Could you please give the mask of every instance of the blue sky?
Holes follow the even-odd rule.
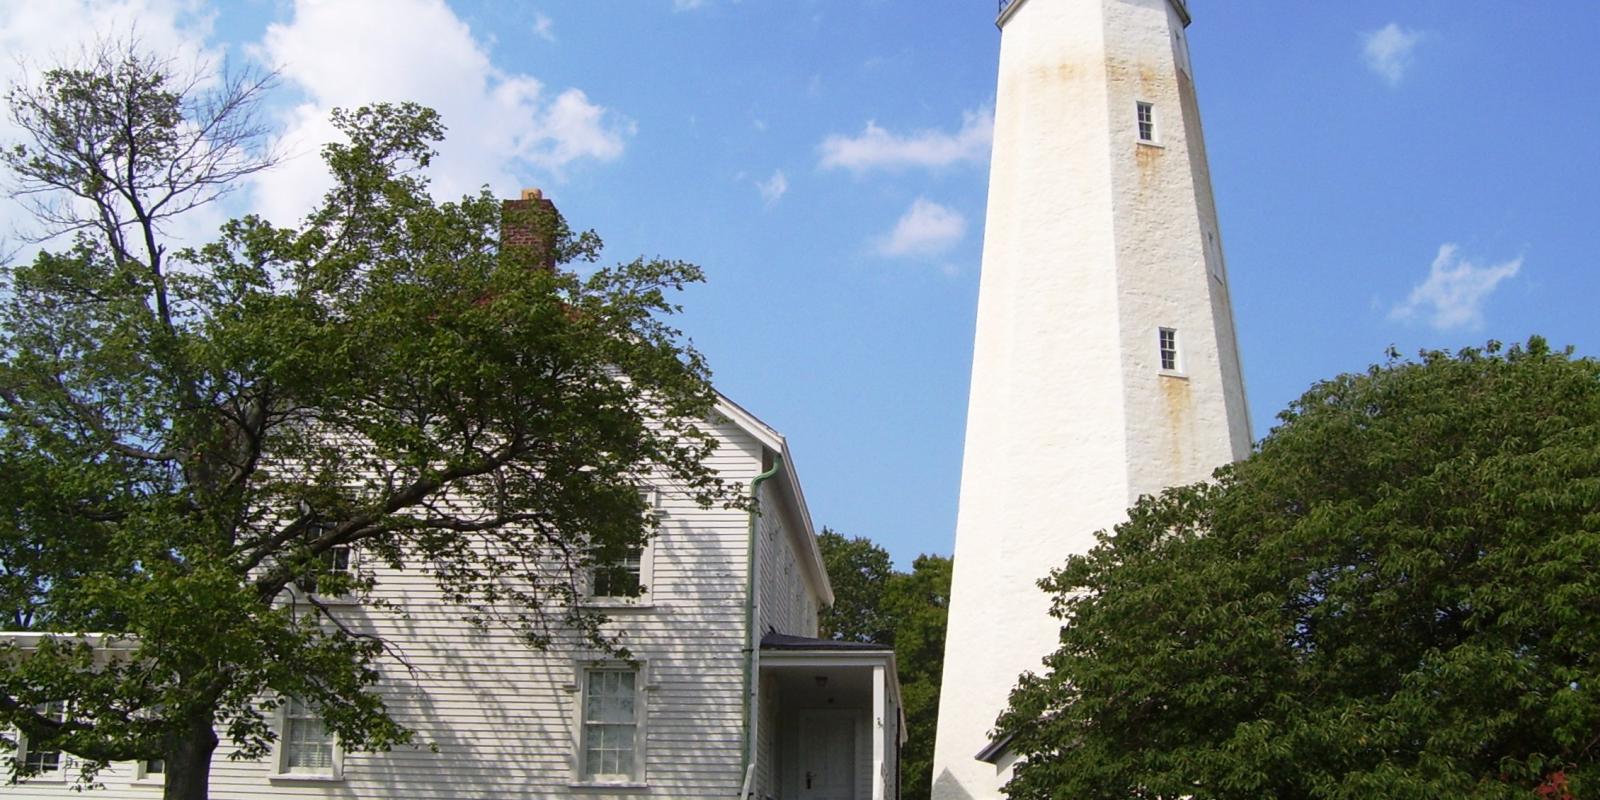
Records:
[[[599,231],[613,261],[656,254],[702,264],[710,281],[686,293],[681,325],[710,359],[720,389],[789,436],[817,523],[884,543],[904,567],[916,553],[952,550],[987,177],[988,129],[999,41],[993,0],[614,0],[610,2],[187,2],[180,0],[0,4],[0,50],[46,64],[98,30],[124,30],[132,19],[143,39],[166,52],[272,65],[283,73],[270,109],[291,160],[216,214],[258,210],[288,224],[318,192],[316,151],[330,106],[409,98],[441,109],[452,132],[433,176],[442,197],[486,184],[509,197],[524,185],[544,188],[574,225]],[[1588,54],[1597,8],[1585,2],[1502,3],[1453,1],[1296,3],[1262,0],[1193,0],[1190,36],[1257,436],[1313,381],[1378,361],[1386,348],[1454,347],[1539,333],[1591,355],[1600,351],[1594,308],[1600,231],[1600,69]],[[194,221],[193,237],[221,220],[216,215]]]

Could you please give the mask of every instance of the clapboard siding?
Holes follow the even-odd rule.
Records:
[[[810,535],[798,522],[789,498],[783,493],[763,485],[762,511],[758,525],[758,556],[761,562],[758,572],[762,582],[759,590],[762,630],[801,636],[815,636],[817,632],[817,616],[820,600],[807,578],[800,556],[801,538]]]
[[[760,514],[757,525],[758,590],[760,630],[808,637],[817,635],[817,613],[821,601],[802,564],[800,548],[811,545],[803,539],[812,535],[802,522],[792,494],[775,481],[763,484],[759,504]],[[780,723],[778,690],[775,684],[762,686],[758,730],[758,767],[754,789],[756,798],[770,798],[779,796]]]
[[[394,604],[399,614],[356,603],[337,606],[337,613],[353,626],[382,635],[400,647],[413,671],[398,663],[385,663],[379,690],[395,719],[415,730],[418,744],[384,753],[345,753],[342,781],[277,779],[266,761],[229,761],[230,745],[219,748],[212,770],[211,796],[220,800],[266,800],[270,798],[450,798],[732,798],[739,792],[744,741],[741,715],[745,676],[745,616],[748,518],[744,510],[701,507],[664,485],[658,499],[662,530],[652,544],[652,582],[642,604],[608,610],[611,629],[646,667],[646,788],[623,791],[572,787],[578,665],[598,655],[566,639],[545,651],[531,651],[510,629],[470,626],[435,586],[426,567],[396,570],[371,562],[358,565],[378,580],[372,596]],[[763,578],[760,622],[784,632],[815,635],[816,599],[796,563],[792,501],[774,489],[764,493],[758,548]],[[712,427],[720,443],[709,463],[723,478],[745,485],[762,470],[763,443],[729,420]],[[100,774],[103,789],[86,796],[114,799],[160,797],[160,786],[131,783],[132,765],[118,764]],[[0,797],[68,797],[70,784],[34,781],[0,790]],[[777,716],[764,709],[761,722],[775,732]],[[775,739],[762,735],[761,745],[768,753]],[[765,787],[772,787],[770,770],[763,770]]]
[[[763,681],[760,691],[760,723],[758,727],[758,772],[755,793],[755,798],[772,798],[778,796],[777,781],[778,750],[780,717],[779,713],[780,703],[778,681]]]

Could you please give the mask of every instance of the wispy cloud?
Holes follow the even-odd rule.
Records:
[[[869,121],[861,134],[855,136],[829,135],[820,145],[820,166],[824,168],[844,168],[859,172],[874,169],[891,169],[912,167],[937,168],[963,162],[982,162],[988,155],[993,133],[993,114],[989,108],[964,113],[961,128],[953,133],[937,130],[927,130],[906,134],[896,134],[877,125],[875,121]]]
[[[765,206],[769,208],[773,206],[787,193],[789,186],[787,178],[781,170],[777,170],[766,181],[757,181],[756,186]]]
[[[705,0],[673,0],[673,11],[678,12],[691,11],[705,6]]]
[[[1412,63],[1415,48],[1425,38],[1423,33],[1402,28],[1397,23],[1391,22],[1383,28],[1363,34],[1363,57],[1368,67],[1392,87],[1398,86]]]
[[[1421,318],[1436,330],[1445,330],[1482,327],[1483,322],[1483,308],[1488,298],[1500,283],[1517,275],[1522,265],[1522,258],[1488,266],[1478,266],[1459,257],[1457,245],[1447,243],[1441,246],[1425,280],[1413,288],[1406,301],[1394,307],[1389,316],[1392,320],[1409,321]]]
[[[555,42],[556,38],[553,31],[553,20],[544,14],[536,12],[533,30],[536,35],[550,42]]]
[[[901,217],[890,232],[878,240],[876,250],[882,255],[890,257],[925,257],[938,255],[948,250],[963,238],[967,223],[959,212],[919,196]]]
[[[328,116],[333,107],[351,108],[374,102],[412,100],[439,110],[449,133],[430,172],[440,198],[472,192],[484,184],[507,196],[525,184],[530,174],[561,181],[567,169],[581,162],[607,162],[621,157],[634,122],[593,101],[578,87],[551,91],[532,75],[502,70],[492,62],[488,48],[442,0],[388,0],[384,26],[369,25],[372,7],[358,3],[322,3],[298,0],[288,20],[270,25],[259,47],[264,62],[282,65],[281,76],[287,87],[300,91],[304,100],[285,115],[282,141],[286,150],[299,156],[261,176],[255,191],[262,213],[281,224],[296,221],[327,185],[325,172],[315,152],[336,135]]]

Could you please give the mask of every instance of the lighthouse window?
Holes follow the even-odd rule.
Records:
[[[1158,329],[1158,344],[1161,370],[1172,372],[1178,370],[1178,359],[1177,336],[1175,329],[1162,327]]]
[[[1222,249],[1217,241],[1215,233],[1207,230],[1206,259],[1210,266],[1211,275],[1219,282],[1224,282]]]
[[[1137,113],[1138,137],[1140,142],[1152,143],[1156,141],[1156,130],[1153,104],[1139,100],[1136,104]]]

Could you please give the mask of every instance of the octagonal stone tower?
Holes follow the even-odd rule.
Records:
[[[1190,18],[1184,0],[1013,0],[1001,3],[999,77],[978,314],[955,551],[954,574],[935,757],[933,796],[939,800],[997,799],[1010,771],[1009,754],[988,735],[1020,673],[1036,669],[1057,641],[1058,624],[1036,582],[1072,554],[1092,548],[1096,531],[1116,525],[1139,495],[1207,478],[1216,467],[1248,455],[1252,440],[1218,225],[1185,35]]]

